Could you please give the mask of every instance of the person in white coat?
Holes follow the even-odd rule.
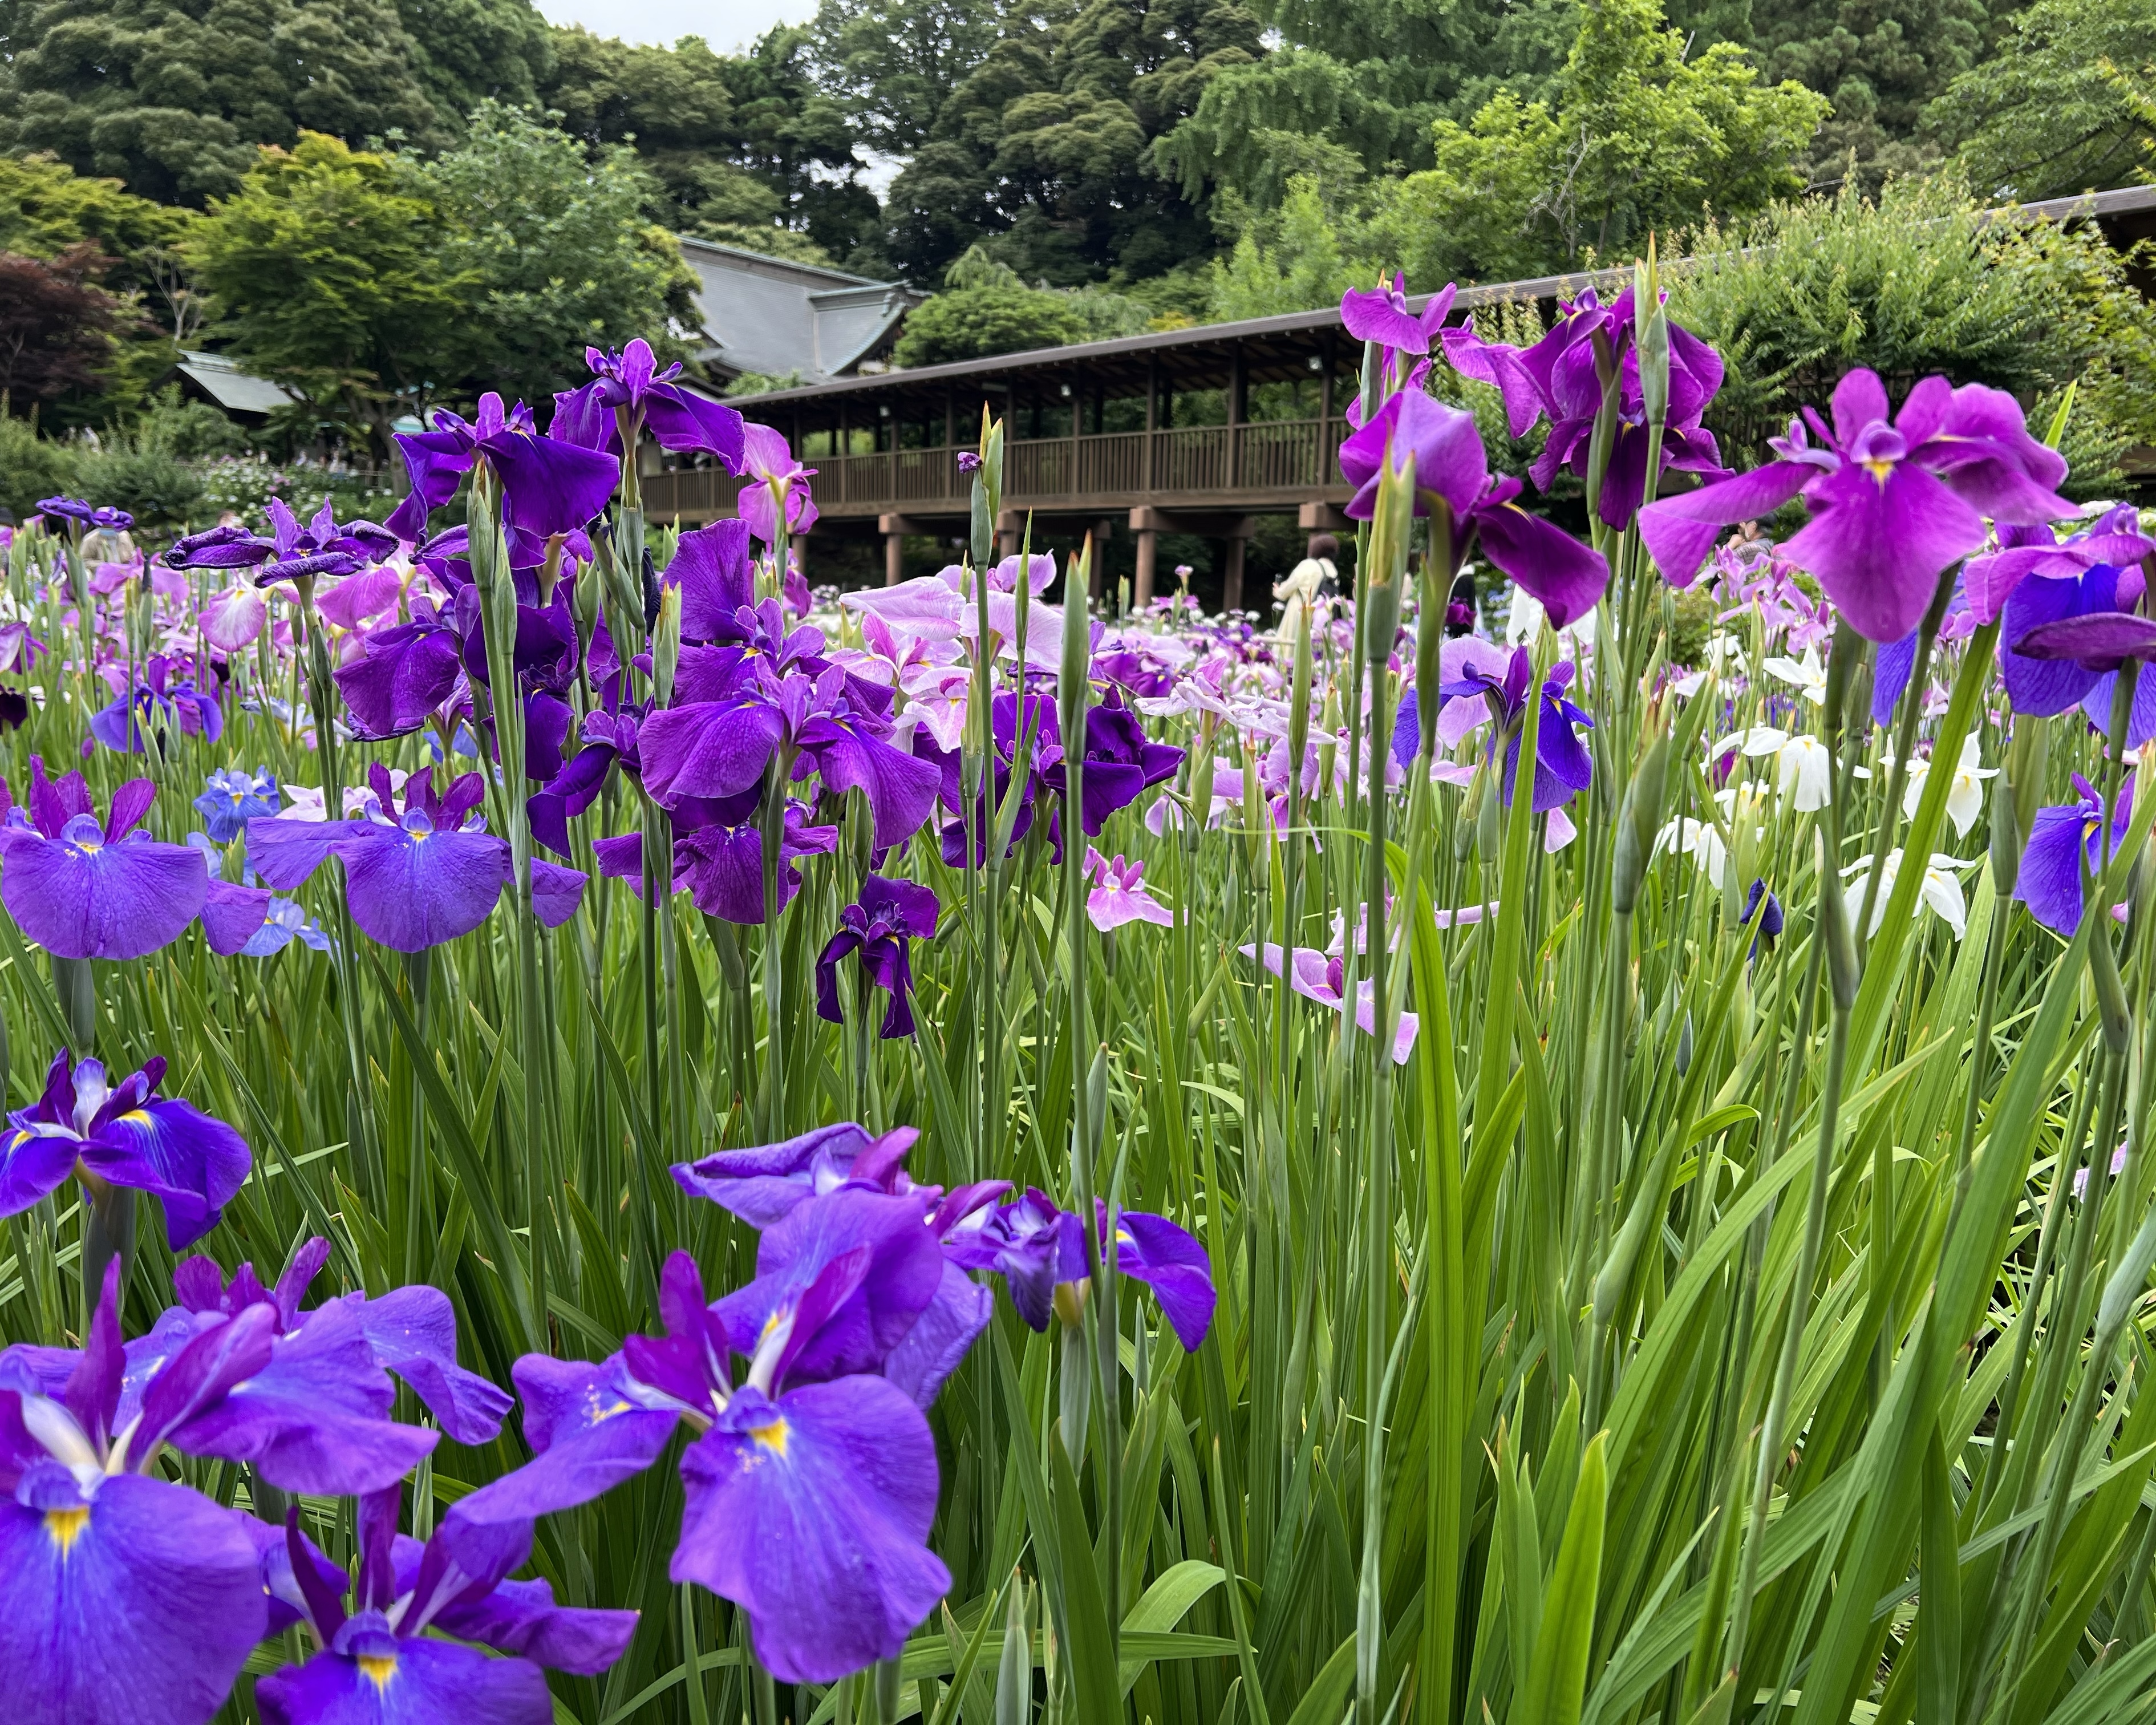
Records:
[[[1284,646],[1292,649],[1305,613],[1317,608],[1312,621],[1313,632],[1329,614],[1330,601],[1339,592],[1336,561],[1338,549],[1337,540],[1329,533],[1316,533],[1308,540],[1306,557],[1281,581],[1274,584],[1273,595],[1283,603],[1282,615],[1276,639]]]

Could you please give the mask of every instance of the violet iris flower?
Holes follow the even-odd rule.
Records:
[[[309,1324],[319,1324],[321,1337],[342,1339],[348,1327],[356,1327],[374,1364],[403,1380],[452,1441],[472,1446],[493,1441],[512,1402],[496,1385],[458,1364],[455,1311],[447,1295],[429,1285],[408,1285],[373,1297],[357,1290],[303,1312],[299,1304],[331,1255],[331,1242],[318,1235],[302,1244],[273,1286],[265,1289],[250,1264],[243,1263],[228,1280],[218,1264],[206,1257],[184,1259],[173,1272],[178,1304],[167,1311],[160,1325],[190,1329],[212,1316],[236,1320],[252,1307],[267,1303],[270,1332],[296,1352]]]
[[[859,901],[841,911],[840,930],[824,947],[816,963],[817,1008],[819,1016],[832,1023],[843,1023],[836,983],[837,964],[849,953],[859,952],[863,978],[887,991],[891,999],[878,1034],[886,1040],[913,1034],[909,947],[911,940],[933,938],[940,906],[932,891],[918,884],[872,873],[864,880]]]
[[[501,480],[503,526],[519,561],[535,565],[543,558],[547,540],[581,529],[605,508],[620,475],[618,465],[601,454],[557,436],[541,438],[531,412],[521,403],[506,409],[500,396],[490,391],[481,398],[475,420],[468,423],[453,413],[437,413],[434,432],[398,436],[413,480],[413,490],[388,523],[398,539],[413,544],[425,538],[429,513],[452,496],[461,476],[484,459]]]
[[[1380,473],[1389,447],[1397,472],[1410,452],[1414,456],[1415,515],[1428,516],[1434,499],[1441,499],[1450,510],[1461,550],[1471,530],[1492,563],[1545,605],[1553,627],[1563,628],[1594,608],[1609,580],[1605,557],[1550,522],[1527,512],[1515,501],[1522,489],[1517,478],[1491,475],[1474,416],[1411,388],[1390,396],[1371,420],[1342,444],[1339,457],[1343,477],[1358,489],[1345,511],[1352,517],[1368,521],[1374,512]]]
[[[1851,625],[1875,642],[1897,642],[1920,624],[1943,570],[1984,544],[1985,516],[2004,525],[2036,526],[2074,515],[2076,507],[2055,494],[2067,471],[2065,459],[2028,434],[2020,407],[2009,394],[1974,382],[1955,388],[1938,375],[1918,382],[1890,424],[1886,389],[1875,372],[1860,368],[1844,376],[1832,397],[1832,427],[1810,407],[1771,446],[1778,459],[1755,470],[1651,505],[1640,511],[1640,531],[1649,551],[1673,585],[1689,586],[1724,527],[1766,515],[1801,494],[1812,511],[1811,522],[1778,548],[1781,555],[1812,573]]]
[[[280,891],[293,891],[332,855],[344,863],[348,900],[355,922],[371,938],[398,952],[418,952],[470,932],[484,922],[512,875],[509,845],[485,831],[476,809],[485,793],[480,774],[464,774],[437,797],[431,768],[407,778],[400,809],[386,768],[375,762],[367,770],[375,796],[366,814],[352,820],[312,822],[259,817],[247,824],[249,860],[263,880]],[[575,914],[587,880],[582,872],[536,860],[532,864],[535,911],[547,927],[557,927]]]
[[[59,495],[39,500],[35,506],[38,514],[69,521],[76,531],[85,528],[122,531],[131,529],[135,520],[129,512],[111,506],[93,506],[85,501]]]
[[[367,740],[383,740],[417,731],[451,701],[463,672],[462,644],[457,630],[442,619],[425,600],[415,601],[413,621],[364,636],[360,656],[339,665],[332,673],[356,733]]]
[[[730,798],[685,798],[667,812],[673,838],[671,890],[689,891],[697,909],[741,926],[762,926],[765,916],[759,792]],[[836,825],[814,826],[806,806],[789,798],[783,814],[779,906],[783,912],[803,885],[797,859],[832,852],[838,840]],[[593,850],[603,875],[628,880],[633,891],[641,894],[643,834],[640,831],[596,841]]]
[[[151,1194],[163,1203],[168,1244],[177,1252],[214,1227],[252,1169],[249,1147],[235,1130],[181,1099],[157,1096],[167,1065],[161,1055],[115,1085],[95,1058],[75,1063],[63,1048],[50,1066],[44,1091],[36,1104],[8,1115],[9,1129],[0,1139],[0,1216],[19,1214],[60,1188],[72,1174],[93,1189],[113,1186]]]
[[[460,1501],[453,1515],[472,1527],[520,1521],[585,1502],[659,1459],[678,1424],[696,1434],[680,1460],[687,1502],[670,1578],[702,1585],[743,1608],[758,1660],[781,1681],[829,1682],[897,1654],[951,1584],[947,1571],[927,1545],[939,1485],[933,1439],[915,1400],[875,1371],[933,1299],[943,1263],[918,1200],[844,1189],[800,1207],[763,1236],[757,1283],[708,1307],[693,1259],[676,1251],[661,1272],[662,1337],[631,1337],[620,1353],[594,1364],[526,1355],[514,1369],[535,1460]],[[739,1352],[750,1362],[737,1384],[727,1363]]]
[[[745,483],[738,498],[739,519],[760,542],[775,544],[780,497],[783,499],[786,523],[790,534],[804,533],[816,521],[819,513],[807,482],[816,470],[802,466],[783,434],[767,426],[747,422],[742,428]]]
[[[204,792],[194,800],[192,806],[203,815],[208,836],[220,845],[239,839],[249,818],[275,814],[283,807],[276,777],[264,768],[251,774],[240,768],[213,770],[207,777]]]
[[[2066,576],[2022,580],[2010,590],[1999,611],[2002,678],[2015,711],[2035,716],[2056,715],[2079,706],[2098,730],[2109,730],[2116,666],[2083,663],[2073,641],[2056,639],[2061,625],[2103,631],[2107,625],[2089,620],[2115,618],[2123,604],[2131,604],[2142,578],[2138,571],[2099,564]],[[2156,735],[2156,678],[2137,682],[2128,737],[2128,747],[2138,747]]]
[[[738,411],[674,382],[683,369],[679,362],[660,371],[649,344],[639,336],[618,353],[588,347],[585,355],[595,380],[577,390],[556,394],[557,413],[549,429],[549,438],[568,440],[586,449],[621,454],[620,425],[648,429],[662,448],[676,453],[706,453],[737,475],[744,470],[745,424]]]
[[[159,1448],[200,1382],[176,1375],[135,1394],[136,1417],[121,1417],[126,1359],[116,1307],[120,1264],[113,1261],[81,1353],[18,1346],[0,1353],[0,1669],[10,1673],[10,1704],[33,1721],[82,1725],[134,1725],[146,1720],[198,1725],[218,1711],[269,1623],[259,1564],[243,1516],[157,1474]]]
[[[1480,340],[1471,324],[1442,332],[1445,355],[1460,375],[1496,386],[1503,394],[1512,436],[1520,438],[1547,415],[1551,431],[1528,478],[1545,493],[1564,467],[1586,478],[1593,434],[1604,393],[1596,355],[1596,337],[1620,369],[1617,424],[1599,496],[1599,515],[1607,525],[1621,530],[1630,525],[1645,496],[1648,433],[1635,338],[1635,301],[1629,286],[1605,309],[1592,288],[1583,292],[1543,338],[1526,350]],[[1723,362],[1711,345],[1671,321],[1668,396],[1661,467],[1722,477],[1717,444],[1700,420],[1724,379]]]
[[[1085,1244],[1079,1217],[1060,1210],[1044,1193],[1032,1189],[993,1209],[978,1209],[947,1238],[946,1250],[962,1266],[995,1270],[1003,1275],[1020,1316],[1036,1331],[1045,1330],[1056,1286],[1081,1281],[1086,1275]],[[1217,1300],[1209,1257],[1200,1242],[1178,1225],[1155,1214],[1123,1209],[1116,1214],[1116,1271],[1150,1286],[1186,1353],[1196,1351],[1209,1331]],[[1105,1201],[1096,1199],[1096,1250],[1106,1254],[1109,1214]]]
[[[1532,807],[1537,814],[1558,809],[1592,783],[1592,759],[1573,726],[1594,727],[1594,718],[1567,698],[1576,670],[1570,660],[1557,663],[1543,684]],[[1482,696],[1499,721],[1488,751],[1493,759],[1501,738],[1507,747],[1502,799],[1508,807],[1513,797],[1528,685],[1532,676],[1532,656],[1525,646],[1515,649],[1499,675],[1477,656],[1467,659],[1458,680],[1444,684],[1440,693],[1446,700]],[[1420,752],[1419,711],[1413,701],[1403,701],[1396,721],[1394,740],[1394,757],[1405,764]]]
[[[331,944],[330,938],[294,899],[275,896],[264,889],[225,881],[212,876],[202,921],[208,944],[218,956],[272,957],[295,940],[316,951],[327,951]]]
[[[2078,800],[2071,803],[2039,809],[2023,854],[2014,896],[2025,903],[2036,920],[2063,937],[2071,937],[2078,928],[2084,908],[2083,864],[2092,877],[2103,867],[2103,809],[2102,795],[2078,773],[2071,779]],[[2129,772],[2120,788],[2109,847],[2115,856],[2131,834],[2134,775]]]
[[[2113,507],[2061,541],[2050,526],[2001,526],[1997,532],[1998,549],[1971,557],[1964,572],[1965,589],[1977,622],[1990,622],[2030,577],[2071,579],[2102,564],[2130,571],[2156,552],[2156,542],[2140,532],[2138,511],[2129,503]]]
[[[393,1485],[362,1499],[358,1518],[358,1557],[349,1612],[342,1587],[327,1580],[300,1535],[296,1506],[286,1517],[289,1567],[279,1567],[296,1583],[296,1604],[321,1650],[302,1666],[284,1668],[261,1680],[256,1690],[265,1725],[357,1725],[357,1722],[466,1720],[475,1725],[547,1725],[555,1717],[543,1667],[595,1676],[618,1661],[635,1630],[636,1612],[559,1607],[547,1581],[516,1582],[505,1579],[530,1557],[530,1522],[474,1527],[451,1512],[426,1543],[396,1532],[403,1487]],[[500,1651],[499,1658],[441,1638],[444,1634]]]
[[[114,792],[110,814],[101,827],[80,771],[48,781],[41,757],[33,756],[27,808],[8,805],[0,834],[0,902],[27,937],[54,955],[70,958],[127,959],[145,957],[172,942],[204,908],[208,870],[200,853],[186,845],[160,843],[136,829],[157,794],[148,779],[128,780]]]
[[[347,576],[397,550],[397,536],[376,523],[360,521],[341,526],[335,520],[331,504],[326,501],[313,519],[303,527],[284,501],[272,497],[265,508],[272,527],[272,556],[258,568],[254,579],[257,587],[265,587],[283,580],[305,578]]]
[[[147,723],[160,715],[167,724],[176,724],[182,733],[214,743],[222,737],[223,723],[221,708],[214,696],[198,689],[192,678],[175,678],[176,661],[161,655],[151,656],[143,665],[134,687],[90,716],[88,730],[103,746],[122,753],[141,754],[147,752]]]
[[[819,1127],[778,1144],[718,1152],[692,1163],[675,1164],[672,1176],[689,1195],[707,1199],[760,1230],[769,1229],[804,1203],[851,1183],[899,1196],[915,1189],[901,1161],[919,1137],[917,1129],[903,1126],[878,1136],[850,1122]]]

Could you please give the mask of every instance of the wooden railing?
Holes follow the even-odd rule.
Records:
[[[1337,418],[1264,422],[1018,441],[1008,445],[1005,503],[1017,508],[1059,504],[1078,508],[1214,501],[1302,501],[1340,484],[1336,451],[1352,428]],[[813,491],[822,511],[846,515],[962,511],[970,497],[970,480],[958,470],[955,449],[937,448],[814,458]],[[643,501],[649,519],[709,518],[732,513],[742,482],[720,470],[696,470],[644,475]]]

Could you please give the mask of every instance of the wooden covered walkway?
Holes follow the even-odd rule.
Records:
[[[1006,484],[998,543],[1014,550],[1029,515],[1041,526],[1134,536],[1137,600],[1152,597],[1158,534],[1186,533],[1225,542],[1224,603],[1240,608],[1245,548],[1258,516],[1294,514],[1306,529],[1345,526],[1338,509],[1349,498],[1335,459],[1357,386],[1362,351],[1332,308],[829,381],[757,396],[740,403],[751,418],[783,430],[817,475],[813,487],[821,516],[803,550],[812,565],[819,540],[881,536],[887,580],[898,579],[905,539],[919,535],[954,540],[966,532],[971,488],[955,457],[976,443],[983,407],[1008,426]],[[696,524],[733,514],[741,483],[718,468],[654,469],[642,479],[647,517]],[[2047,219],[2097,219],[2117,243],[2128,244],[2150,231],[2156,187],[2135,187],[2022,208]],[[1630,272],[1600,271],[1467,288],[1456,296],[1458,308],[1553,303],[1590,285],[1614,292]]]

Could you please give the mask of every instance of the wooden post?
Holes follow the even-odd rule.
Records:
[[[1223,608],[1229,613],[1243,608],[1243,590],[1247,539],[1241,536],[1231,536],[1225,541],[1226,552],[1224,571]]]
[[[886,531],[885,536],[886,587],[894,587],[899,584],[902,578],[903,561],[903,535],[896,531]]]
[[[1136,568],[1134,587],[1134,605],[1142,611],[1152,599],[1155,583],[1158,532],[1152,527],[1139,529],[1136,536]]]

